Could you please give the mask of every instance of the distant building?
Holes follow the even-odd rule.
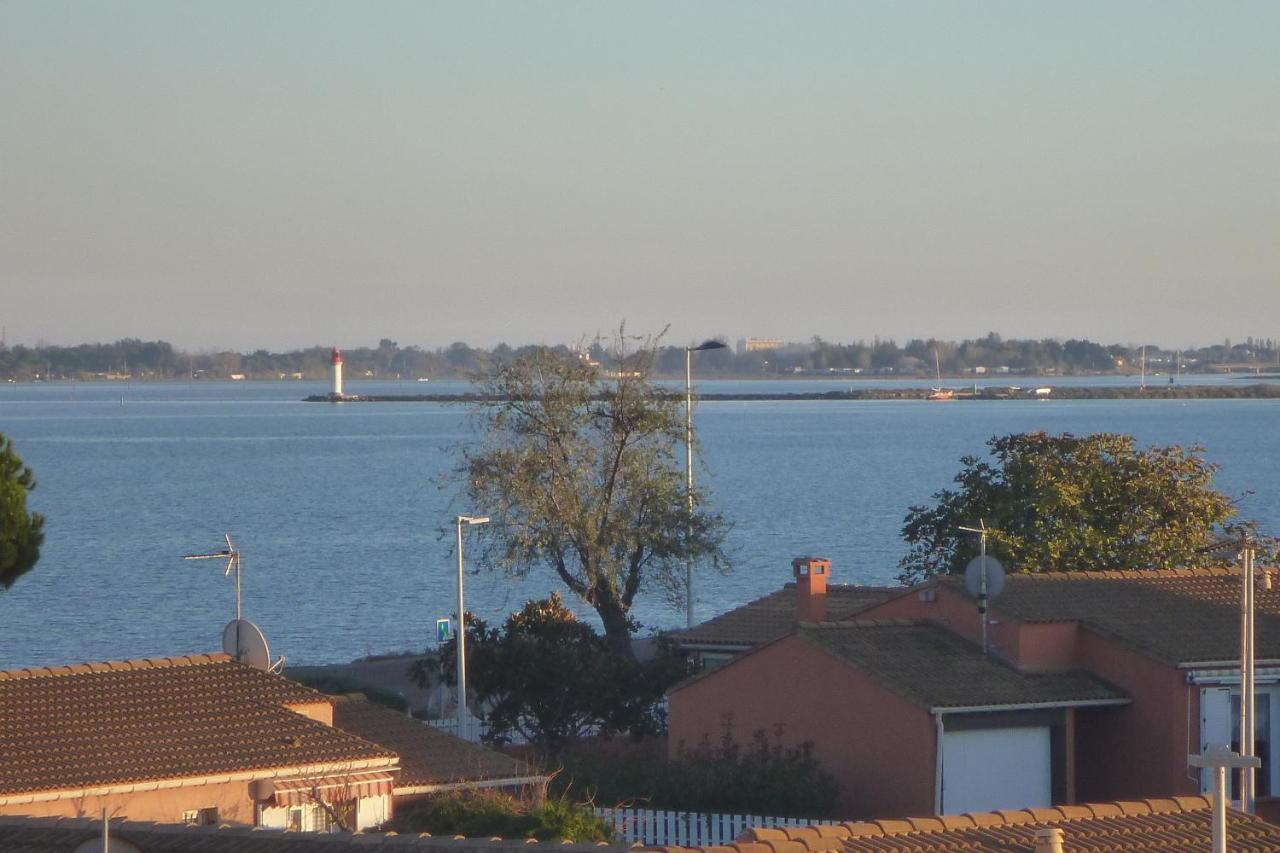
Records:
[[[772,338],[756,338],[748,337],[739,339],[737,346],[737,354],[740,355],[747,353],[761,351],[759,352],[779,350],[785,345],[784,340]]]

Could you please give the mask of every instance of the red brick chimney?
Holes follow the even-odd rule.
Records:
[[[821,622],[827,620],[826,588],[830,567],[829,559],[818,557],[797,557],[792,563],[796,586],[796,616],[798,622]]]

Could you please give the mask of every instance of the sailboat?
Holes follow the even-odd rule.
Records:
[[[935,346],[935,369],[937,378],[938,386],[931,389],[931,392],[926,399],[940,401],[952,400],[954,397],[954,392],[952,389],[942,388],[941,383],[940,362],[938,350]]]

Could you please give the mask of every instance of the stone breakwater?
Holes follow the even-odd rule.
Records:
[[[946,402],[1024,399],[1031,401],[1110,399],[1154,400],[1183,399],[1280,399],[1280,384],[1218,385],[1152,385],[1145,388],[1129,386],[1056,386],[1045,384],[1032,387],[990,387],[974,389],[957,386],[951,388],[953,395]],[[697,395],[700,401],[816,401],[912,400],[943,402],[929,399],[934,391],[926,388],[850,388],[836,391],[785,393],[705,393]],[[493,398],[475,394],[416,394],[412,395],[351,395],[335,401],[328,395],[307,396],[304,402],[381,403],[427,402],[440,403],[471,403]]]

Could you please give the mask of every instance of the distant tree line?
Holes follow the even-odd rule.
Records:
[[[1060,374],[1137,373],[1141,368],[1143,345],[1106,345],[1083,339],[1007,339],[993,332],[984,337],[957,342],[915,338],[901,345],[891,339],[837,343],[818,338],[750,351],[741,345],[698,353],[696,369],[701,376],[800,375],[843,375],[927,377],[939,369],[946,374]],[[0,378],[20,381],[125,378],[140,379],[321,379],[328,374],[331,347],[317,346],[285,352],[185,352],[164,341],[127,340],[71,346],[0,346]],[[377,345],[342,350],[347,379],[463,378],[492,364],[510,362],[537,349],[532,345],[513,347],[504,343],[487,350],[459,342],[433,349],[406,346],[384,337]],[[1180,351],[1153,344],[1144,345],[1148,373],[1194,372],[1227,369],[1280,370],[1280,341],[1248,337],[1242,344],[1230,342]],[[654,370],[659,375],[678,376],[684,374],[684,346],[660,346]],[[609,364],[605,345],[594,342],[577,350],[582,358]],[[569,355],[576,348],[561,346],[553,349]]]

